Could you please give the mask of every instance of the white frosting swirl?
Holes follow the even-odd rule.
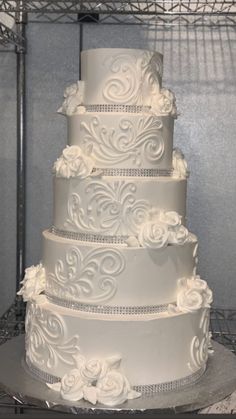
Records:
[[[30,267],[25,270],[25,275],[23,281],[21,281],[22,286],[21,288],[17,293],[17,295],[22,295],[25,302],[33,299],[38,295],[42,293],[45,289],[45,270],[41,262],[40,264],[39,264],[35,266],[34,265]]]
[[[58,110],[57,112],[65,115],[70,116],[76,113],[77,113],[77,107],[83,103],[84,89],[84,82],[82,81],[77,81],[77,83],[74,83],[66,88],[64,93],[64,97],[65,99],[62,105]]]
[[[61,393],[61,397],[66,400],[73,401],[77,401],[82,399],[83,397],[83,387],[84,387],[86,383],[85,382],[81,376],[79,369],[72,369],[69,373],[65,374],[61,380],[61,387],[60,391]]]
[[[174,149],[173,150],[172,159],[173,173],[173,177],[181,179],[185,179],[187,177],[188,173],[187,167],[187,163],[181,150],[177,148],[176,148]]]
[[[56,177],[70,178],[71,177],[80,177],[82,180],[90,175],[94,166],[94,160],[89,156],[84,154],[79,146],[74,145],[72,146],[68,146],[63,150],[62,155],[58,158],[53,167],[53,171],[56,175]]]
[[[136,392],[132,390],[128,381],[126,377],[116,370],[112,370],[107,373],[104,378],[98,380],[97,385],[98,390],[97,395],[98,401],[103,404],[109,406],[113,406],[118,405],[124,403],[128,399],[140,397],[140,393]]]
[[[138,238],[139,242],[142,247],[146,247],[158,249],[161,248],[166,247],[168,243],[169,233],[167,225],[159,221],[149,221],[151,222],[144,223],[141,227]]]
[[[155,96],[152,102],[152,105],[151,110],[154,114],[161,115],[170,115],[175,118],[177,118],[176,98],[175,97],[174,93],[170,90],[165,88],[160,89],[160,94]]]
[[[178,286],[177,301],[176,305],[177,311],[186,312],[192,312],[196,311],[201,308],[209,308],[212,301],[212,292],[207,285],[206,281],[202,280],[199,276],[188,278],[182,278],[178,280]],[[174,311],[172,307],[170,307],[170,311]]]

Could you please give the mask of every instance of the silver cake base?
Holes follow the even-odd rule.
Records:
[[[201,379],[195,384],[177,391],[162,393],[157,393],[150,396],[143,396],[137,399],[128,401],[118,407],[110,408],[99,405],[93,406],[86,401],[82,401],[70,403],[61,399],[59,394],[51,390],[43,383],[39,381],[26,371],[22,361],[24,358],[25,347],[24,342],[24,335],[21,335],[0,346],[0,385],[5,392],[21,403],[31,404],[41,408],[47,408],[62,412],[78,414],[88,414],[105,413],[110,414],[119,412],[126,413],[171,413],[188,412],[200,409],[213,404],[223,399],[230,394],[236,389],[236,357],[230,351],[220,344],[213,341],[214,355],[210,357],[207,370]]]

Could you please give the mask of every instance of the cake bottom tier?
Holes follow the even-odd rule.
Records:
[[[201,376],[205,369],[208,356],[209,336],[209,309],[200,309],[195,312],[172,314],[163,313],[158,315],[101,315],[82,312],[58,306],[47,301],[46,296],[40,296],[39,300],[28,304],[26,322],[26,361],[31,370],[47,382],[52,382],[61,377],[77,366],[78,361],[82,355],[87,360],[102,360],[114,357],[121,358],[121,369],[133,387],[141,392],[170,390],[194,382]]]

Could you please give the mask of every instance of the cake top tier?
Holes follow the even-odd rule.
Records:
[[[81,55],[81,78],[84,83],[84,104],[94,105],[115,104],[143,106],[152,106],[153,102],[160,92],[161,88],[163,61],[163,56],[159,52],[136,49],[118,49],[102,48],[83,51]]]

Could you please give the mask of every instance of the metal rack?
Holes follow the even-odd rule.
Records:
[[[4,12],[11,16],[16,17],[16,23],[20,15],[27,15],[30,22],[77,23],[118,24],[148,24],[169,27],[175,25],[208,25],[212,26],[227,25],[231,26],[236,24],[236,2],[233,0],[213,1],[201,0],[186,0],[178,1],[174,0],[150,1],[126,1],[116,2],[112,0],[92,1],[73,0],[69,1],[51,0],[35,1],[37,0],[2,0],[0,3],[0,13]],[[11,44],[24,46],[24,39],[20,34],[0,23],[0,44],[6,46]]]

